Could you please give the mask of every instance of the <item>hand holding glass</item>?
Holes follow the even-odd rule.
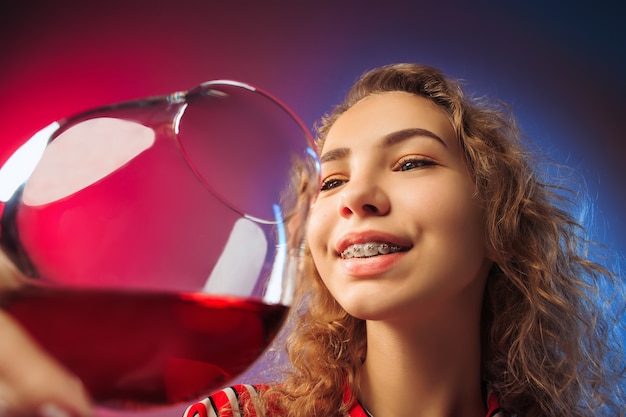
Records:
[[[218,388],[246,369],[273,339],[291,302],[308,209],[319,183],[319,166],[311,137],[301,122],[284,106],[268,94],[250,86],[232,81],[213,81],[184,92],[106,107],[56,122],[34,135],[0,169],[1,246],[25,276],[18,283],[0,283],[0,305],[23,325],[55,357],[82,379],[96,403],[130,409],[189,401]]]

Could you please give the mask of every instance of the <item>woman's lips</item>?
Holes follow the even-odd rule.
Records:
[[[380,256],[376,256],[361,258],[340,258],[340,266],[344,273],[353,277],[371,277],[382,274],[391,270],[407,253],[407,251],[403,251]]]

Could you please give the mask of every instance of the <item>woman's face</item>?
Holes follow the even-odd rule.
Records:
[[[482,209],[475,195],[475,186],[463,159],[455,132],[446,114],[433,103],[422,97],[402,92],[389,92],[370,96],[356,104],[338,118],[328,133],[321,155],[323,185],[319,196],[313,205],[308,227],[308,240],[314,261],[323,281],[331,293],[347,312],[361,319],[395,319],[403,317],[420,317],[434,309],[480,302],[487,273],[491,264],[486,253],[482,224]]]

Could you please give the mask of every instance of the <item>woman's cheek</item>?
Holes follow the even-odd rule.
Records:
[[[321,252],[328,247],[331,235],[329,214],[327,208],[318,202],[312,205],[307,226],[307,242],[311,250],[314,259],[318,259]]]

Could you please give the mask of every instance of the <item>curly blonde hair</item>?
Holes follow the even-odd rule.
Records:
[[[589,251],[595,247],[586,239],[584,229],[570,212],[576,197],[568,199],[567,190],[559,185],[549,185],[541,175],[534,156],[522,142],[522,135],[508,109],[501,104],[466,96],[458,82],[447,77],[435,68],[413,64],[395,64],[368,71],[353,85],[344,102],[322,118],[317,130],[319,149],[323,149],[324,139],[335,120],[353,105],[369,95],[391,91],[404,91],[427,98],[445,111],[454,127],[477,186],[477,192],[485,211],[485,234],[488,248],[495,256],[495,263],[488,277],[483,304],[482,377],[498,395],[504,416],[596,416],[604,412],[612,416],[624,416],[624,360],[613,332],[623,311],[624,297],[616,296],[610,317],[601,297],[608,296],[605,287],[619,289],[618,276],[590,258]],[[307,250],[305,257],[306,272],[301,285],[300,306],[293,332],[288,341],[288,351],[292,368],[284,381],[265,392],[265,399],[277,416],[344,416],[351,404],[343,405],[343,386],[348,383],[357,397],[359,370],[366,351],[364,321],[352,317],[337,303],[323,284]]]

